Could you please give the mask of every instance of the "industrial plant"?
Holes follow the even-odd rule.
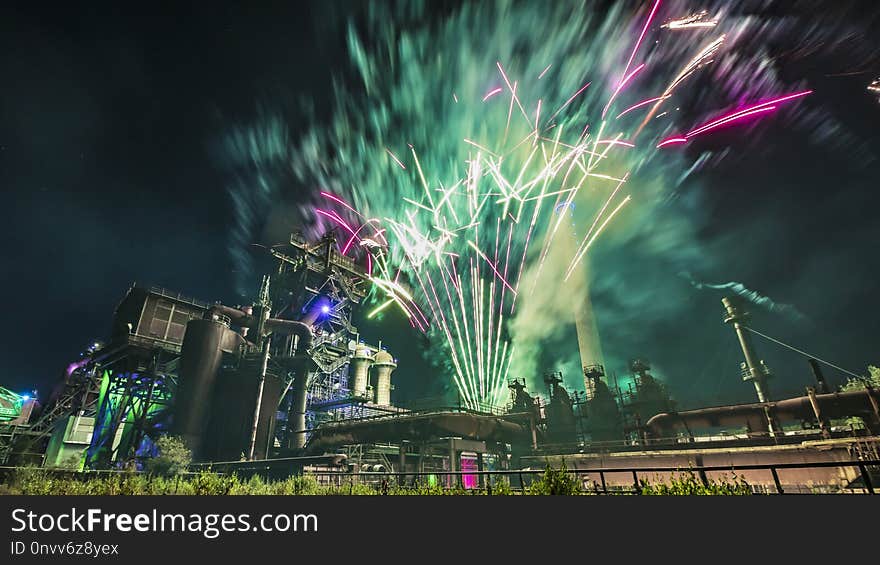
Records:
[[[817,359],[804,360],[805,394],[791,398],[774,398],[770,373],[752,342],[748,314],[731,298],[723,298],[723,319],[742,349],[742,381],[755,387],[756,402],[680,411],[646,359],[632,359],[625,388],[599,364],[589,364],[582,351],[590,330],[581,313],[575,315],[583,367],[583,391],[567,390],[559,373],[541,375],[545,390],[529,390],[525,374],[509,379],[509,400],[502,406],[468,407],[455,398],[418,402],[395,402],[394,386],[398,367],[393,344],[365,343],[351,318],[367,297],[370,278],[364,266],[339,252],[334,231],[312,242],[295,233],[286,244],[268,250],[278,267],[264,277],[251,305],[207,303],[161,288],[132,285],[117,305],[107,341],[94,343],[65,369],[63,378],[44,402],[0,389],[0,464],[82,469],[138,469],[157,452],[157,439],[167,435],[181,437],[192,452],[195,468],[277,477],[299,474],[363,476],[365,480],[385,473],[415,480],[461,481],[465,488],[479,483],[481,472],[530,470],[563,464],[580,472],[585,484],[605,489],[632,483],[639,470],[706,468],[711,476],[734,470],[756,490],[809,489],[827,492],[872,490],[878,479],[876,465],[851,463],[877,461],[880,442],[880,393],[868,383],[851,391],[830,390]]]

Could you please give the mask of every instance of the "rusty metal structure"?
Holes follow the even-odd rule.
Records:
[[[298,234],[268,250],[277,266],[265,276],[251,304],[234,306],[200,301],[157,287],[132,286],[116,308],[108,343],[95,343],[65,371],[64,377],[41,411],[27,421],[0,425],[0,458],[7,463],[16,455],[41,453],[44,466],[59,466],[72,457],[79,468],[137,467],[156,454],[156,440],[166,434],[183,437],[197,462],[272,474],[344,467],[357,472],[457,473],[479,483],[477,471],[509,469],[537,457],[545,458],[680,450],[689,445],[749,450],[750,446],[790,446],[811,438],[830,442],[848,438],[870,446],[880,434],[880,394],[868,383],[863,390],[831,391],[816,358],[809,365],[816,383],[801,396],[771,400],[767,383],[771,375],[754,347],[748,313],[725,297],[724,322],[733,328],[744,356],[742,379],[754,386],[759,402],[679,411],[666,388],[644,358],[631,361],[622,380],[599,364],[583,366],[584,390],[567,390],[561,372],[543,375],[546,397],[527,390],[526,378],[510,379],[508,406],[468,409],[449,398],[407,403],[395,401],[393,383],[399,362],[381,345],[365,344],[351,319],[369,292],[370,276],[365,267],[343,253],[332,231],[312,243]],[[865,425],[861,431],[845,430],[833,422],[856,417]]]

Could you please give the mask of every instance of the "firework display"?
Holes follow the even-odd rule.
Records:
[[[15,55],[6,58],[8,129],[0,148],[12,211],[8,218],[6,381],[0,389],[0,493],[518,494],[589,494],[706,493],[870,493],[876,491],[880,446],[880,376],[871,330],[877,321],[877,115],[880,5],[854,0],[389,0],[361,2],[314,1],[193,10],[170,5],[90,12],[88,18],[68,17],[63,8],[18,6],[5,18]],[[738,481],[721,488],[722,471]],[[694,474],[673,488],[683,468]]]
[[[562,12],[547,8],[537,29],[512,35],[534,48],[521,55],[505,34],[505,17],[483,37],[463,38],[459,54],[448,61],[430,62],[420,35],[399,35],[381,27],[369,30],[388,42],[369,52],[352,29],[348,40],[371,105],[368,116],[359,111],[359,100],[342,99],[334,129],[304,140],[295,161],[302,175],[326,184],[321,196],[338,210],[315,209],[317,215],[351,234],[342,251],[358,246],[366,253],[374,283],[373,318],[395,305],[415,329],[441,337],[447,367],[464,403],[473,408],[505,402],[507,377],[519,354],[509,324],[539,286],[552,285],[558,293],[587,294],[584,282],[569,285],[574,274],[585,270],[584,258],[630,207],[640,206],[639,176],[677,163],[661,152],[717,130],[751,123],[799,101],[811,91],[755,92],[732,108],[704,108],[707,120],[689,127],[669,118],[681,89],[723,55],[742,24],[737,18],[727,30],[723,13],[710,17],[706,11],[677,18],[681,3],[653,1],[630,13],[618,8],[598,22],[586,8],[573,15],[574,22],[561,23]],[[449,24],[449,32],[477,15],[465,8]],[[543,24],[569,36],[544,42]],[[396,66],[390,86],[377,78]],[[442,115],[412,122],[421,111]],[[327,140],[334,149],[322,154],[318,144]],[[432,72],[445,63],[449,67],[443,77]],[[572,229],[560,230],[567,216],[572,216]],[[554,214],[554,210],[571,207],[574,214]],[[574,245],[558,243],[574,235]]]

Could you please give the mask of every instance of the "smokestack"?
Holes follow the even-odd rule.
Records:
[[[598,330],[590,297],[589,278],[589,253],[582,258],[580,266],[574,269],[566,283],[574,292],[572,307],[578,343],[578,347],[582,369],[596,365],[604,365],[599,339]],[[570,203],[567,208],[570,222],[570,237],[562,237],[558,244],[564,248],[563,255],[568,256],[575,256],[578,241],[572,212],[574,205]],[[587,398],[591,398],[595,395],[594,382],[585,379]],[[603,372],[602,380],[607,385]],[[557,208],[556,212],[561,213],[561,209]]]
[[[745,368],[743,372],[743,381],[752,381],[755,388],[759,402],[765,403],[770,401],[769,391],[767,385],[767,379],[771,376],[764,362],[759,360],[754,350],[746,324],[749,318],[748,313],[739,310],[728,297],[723,297],[722,302],[725,309],[724,323],[733,325],[743,352],[745,360]],[[767,418],[771,437],[776,434],[776,427],[772,417],[768,414]]]
[[[384,406],[390,406],[391,375],[397,366],[392,356],[386,350],[379,350],[373,358],[373,368],[376,374],[376,392],[375,401],[377,405]]]
[[[746,328],[746,323],[749,318],[748,314],[738,309],[729,298],[725,297],[721,301],[725,309],[724,323],[733,325],[743,352],[748,373],[743,375],[743,379],[753,381],[759,402],[766,402],[770,401],[766,380],[769,375],[764,364],[759,361]]]
[[[817,390],[819,394],[825,394],[829,392],[826,380],[819,364],[817,360],[810,358],[808,361],[817,384]]]

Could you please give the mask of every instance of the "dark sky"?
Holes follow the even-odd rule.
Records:
[[[333,59],[341,57],[341,43],[326,30],[314,28],[310,6],[296,2],[230,3],[225,7],[171,2],[129,5],[19,3],[5,8],[0,35],[0,181],[4,196],[2,288],[6,304],[0,336],[0,383],[17,390],[50,383],[92,338],[105,336],[114,307],[132,281],[157,284],[207,300],[233,300],[225,227],[231,217],[219,167],[212,161],[211,146],[225,121],[249,119],[261,97],[282,99],[299,95],[314,97],[319,108],[329,85]]]
[[[65,365],[93,339],[106,335],[113,309],[132,281],[161,285],[204,300],[236,303],[226,237],[232,215],[213,145],[229,123],[249,121],[261,102],[313,98],[318,114],[329,111],[331,77],[346,61],[342,27],[325,15],[327,2],[237,2],[226,5],[169,3],[97,5],[93,3],[32,3],[6,7],[0,29],[0,179],[5,203],[0,284],[5,299],[0,327],[0,384],[16,390],[50,386]],[[880,238],[876,165],[860,166],[839,152],[823,152],[783,128],[767,137],[766,146],[700,177],[714,187],[711,207],[717,219],[707,230],[738,232],[739,218],[759,216],[769,228],[745,235],[729,272],[748,275],[749,282],[782,302],[793,302],[814,316],[816,327],[790,336],[855,370],[880,361],[877,345]],[[825,105],[870,151],[879,152],[880,105],[863,90],[876,75],[826,76],[843,65],[808,58],[790,72],[809,79],[818,94],[810,103]],[[738,363],[733,337],[720,328],[720,353],[703,351],[694,362],[694,375],[717,372],[711,363]],[[719,312],[718,295],[704,294],[695,297],[694,309]],[[753,195],[743,190],[758,178],[763,185],[758,214]],[[679,366],[686,366],[690,351],[709,346],[705,343],[681,345]],[[752,398],[740,383],[714,391],[737,390],[738,401]],[[786,386],[794,393],[804,379],[799,369]],[[415,349],[400,347],[413,365],[417,366]],[[720,135],[714,143],[736,142]],[[778,364],[794,362],[788,357],[777,357]]]

